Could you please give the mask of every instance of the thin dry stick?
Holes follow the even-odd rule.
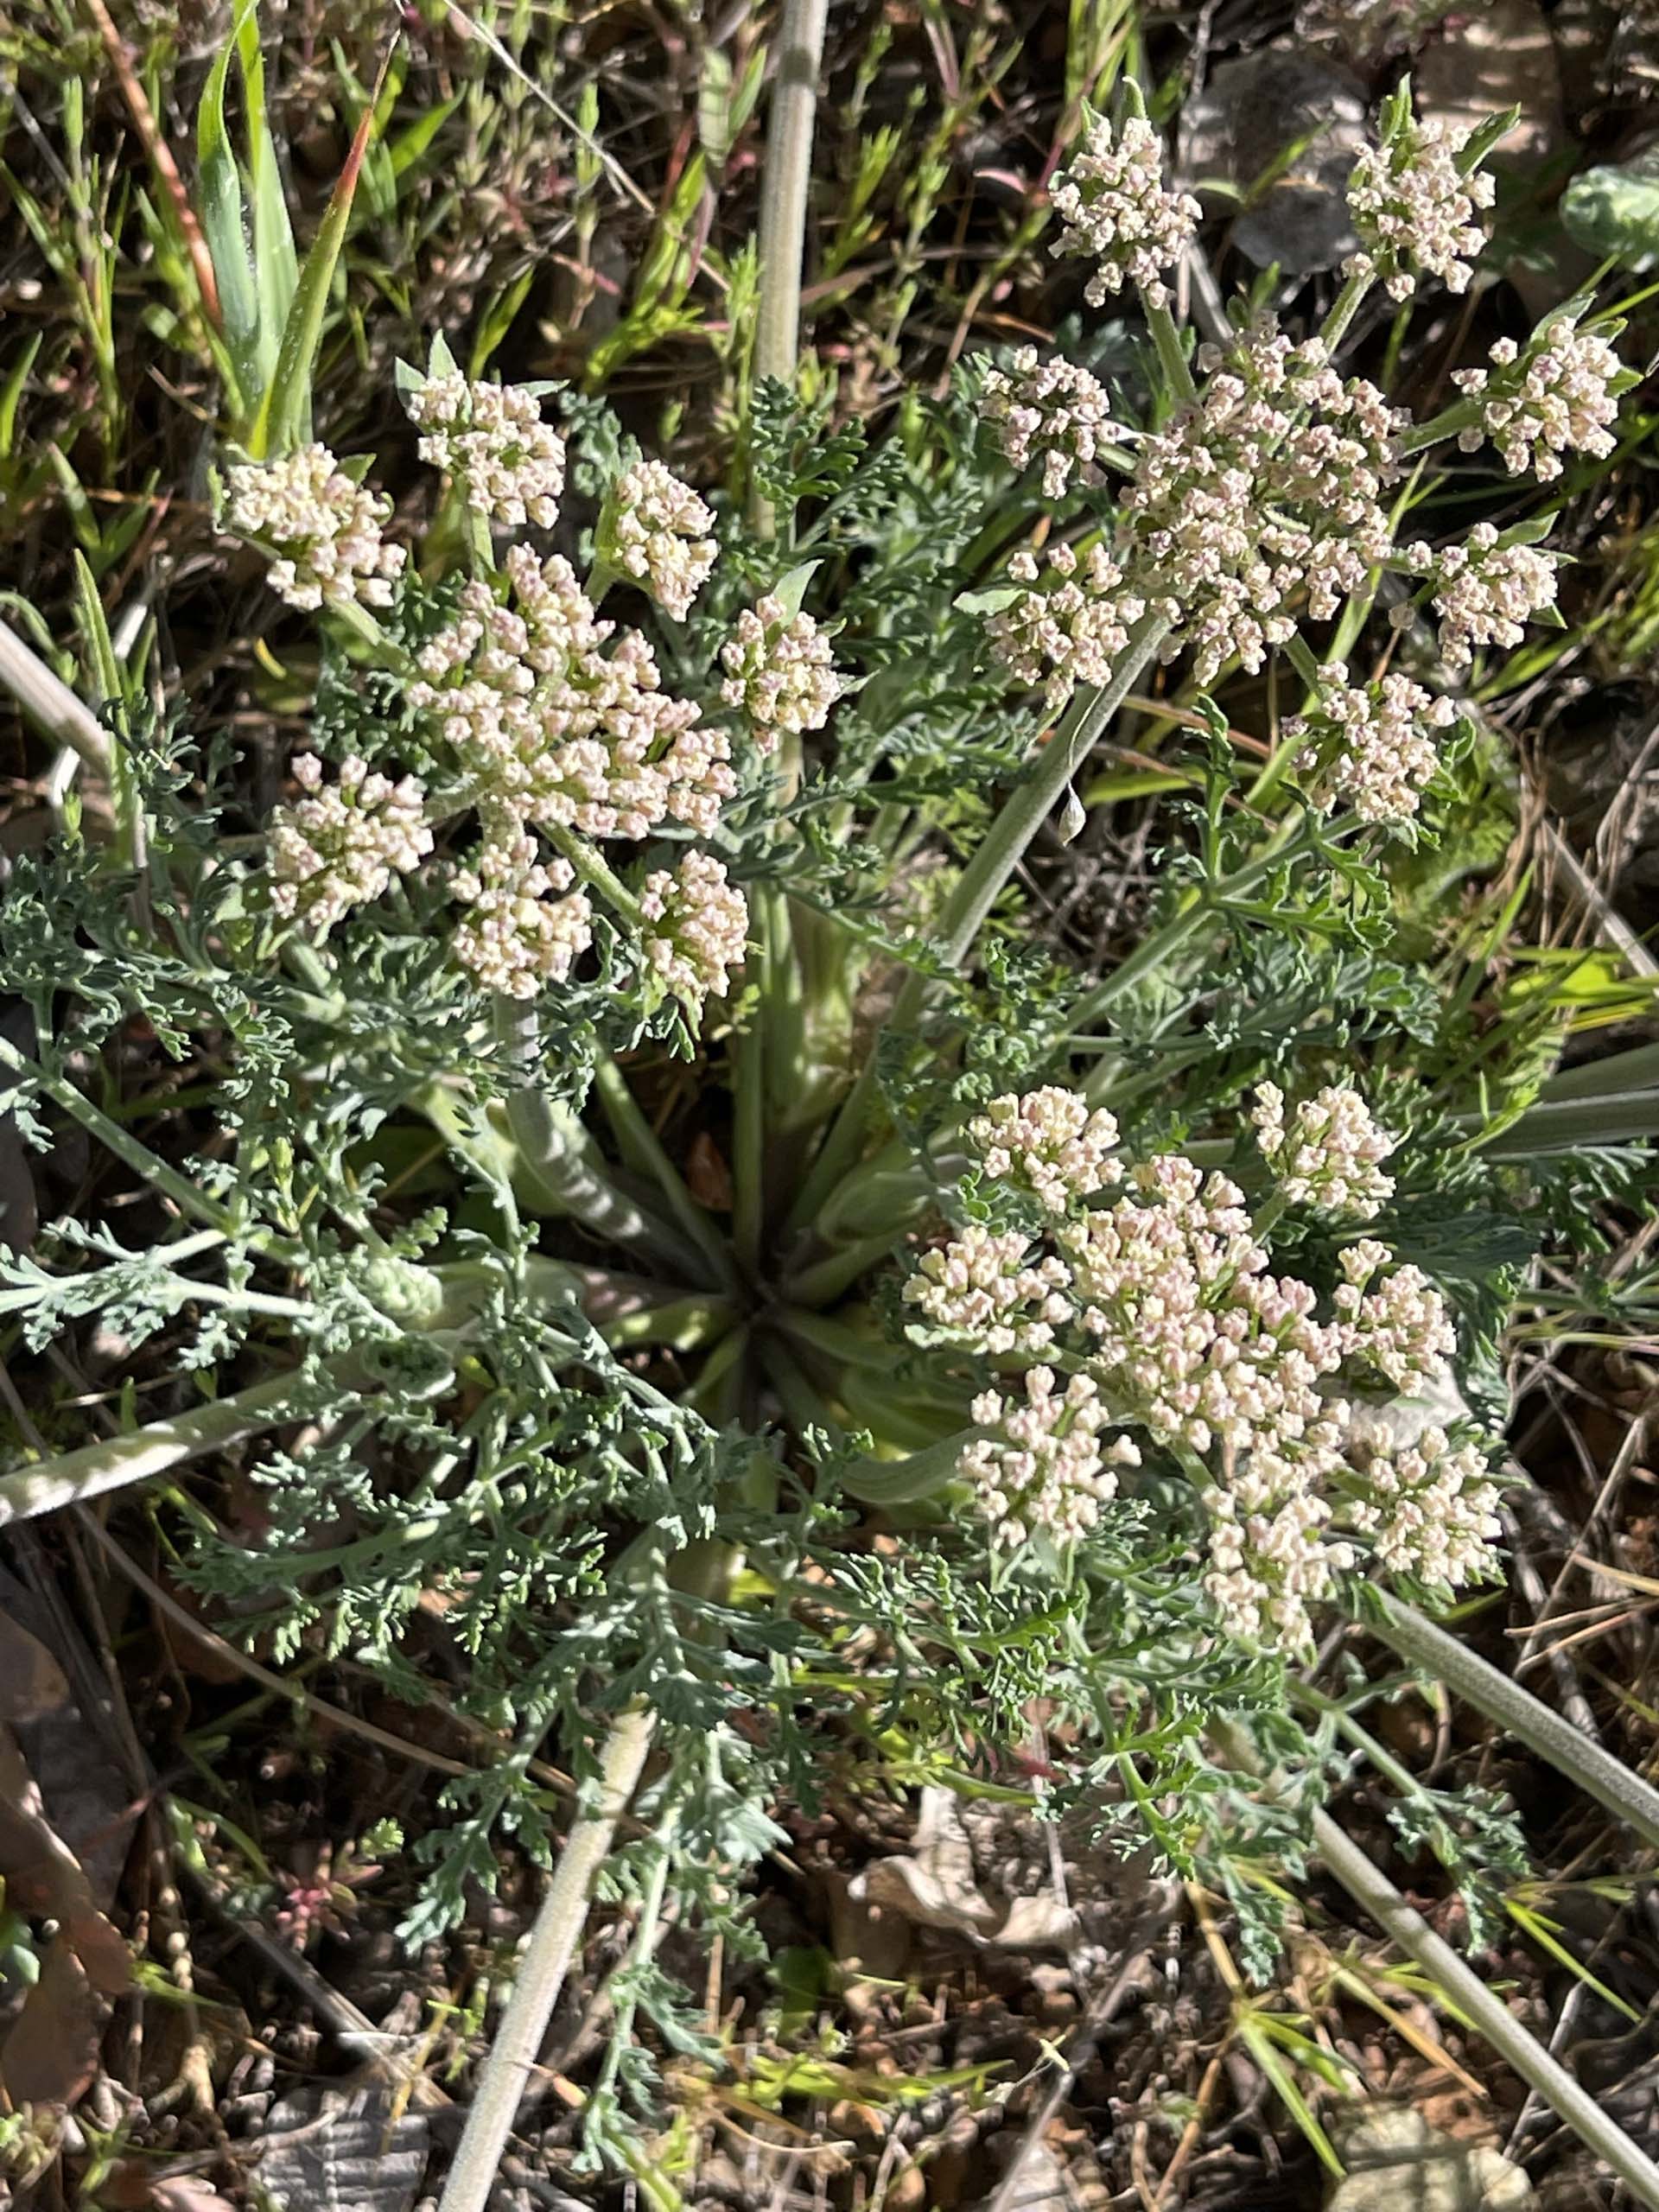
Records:
[[[1659,2212],[1659,2169],[1570,2073],[1547,2052],[1325,1813],[1315,1812],[1313,1835],[1319,1858],[1344,1889],[1433,1980],[1447,1999],[1497,2050],[1517,2074],[1625,2184],[1647,2212]]]
[[[189,1413],[95,1443],[0,1477],[0,1526],[85,1502],[114,1490],[149,1479],[187,1460],[282,1423],[292,1414],[293,1376],[283,1373],[228,1399],[209,1402]]]
[[[0,623],[0,683],[16,701],[29,720],[47,735],[71,747],[89,767],[107,773],[111,762],[110,736],[90,709],[9,626]]]
[[[442,2198],[439,2212],[485,2212],[518,2109],[583,1925],[593,1880],[610,1853],[617,1823],[627,1808],[645,1764],[655,1725],[655,1714],[636,1707],[617,1718],[603,1748],[593,1810],[579,1817],[570,1832],[516,1976],[512,1999],[483,2067],[477,2092]]]

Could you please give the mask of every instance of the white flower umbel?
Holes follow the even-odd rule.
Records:
[[[1430,1425],[1412,1443],[1390,1450],[1361,1447],[1353,1457],[1365,1493],[1349,1508],[1348,1519],[1356,1530],[1370,1537],[1376,1561],[1389,1571],[1451,1593],[1472,1582],[1495,1579],[1502,1569],[1494,1547],[1503,1532],[1497,1512],[1500,1493],[1491,1479],[1486,1454],[1477,1444],[1452,1445],[1443,1428]]]
[[[1334,1427],[1317,1448],[1284,1457],[1270,1450],[1252,1451],[1233,1471],[1231,1481],[1208,1488],[1202,1499],[1211,1520],[1208,1543],[1211,1564],[1205,1587],[1230,1634],[1248,1641],[1268,1643],[1291,1651],[1306,1650],[1314,1641],[1309,1607],[1332,1596],[1337,1576],[1353,1567],[1353,1546],[1326,1533],[1334,1516],[1332,1504],[1316,1485],[1335,1466]]]
[[[575,962],[592,942],[592,910],[585,894],[569,890],[574,878],[569,864],[558,857],[544,865],[537,859],[530,839],[486,846],[474,868],[456,873],[451,886],[454,897],[468,909],[467,916],[454,930],[449,941],[454,956],[486,989],[518,1001],[532,999],[549,985],[567,980]]]
[[[1052,187],[1052,202],[1065,228],[1051,251],[1057,256],[1089,258],[1096,264],[1084,292],[1090,304],[1098,306],[1128,283],[1139,288],[1153,307],[1166,306],[1169,294],[1162,276],[1177,263],[1195,231],[1202,210],[1195,198],[1165,188],[1160,138],[1144,118],[1129,116],[1117,127],[1102,117],[1090,120],[1080,152]]]
[[[999,1096],[969,1123],[968,1136],[988,1179],[1007,1181],[1030,1192],[1049,1213],[1064,1215],[1074,1200],[1085,1199],[1120,1179],[1114,1156],[1118,1140],[1118,1125],[1105,1109],[1091,1110],[1077,1092],[1052,1084],[1024,1095]]]
[[[1074,548],[1062,541],[1051,548],[1046,569],[1040,569],[1034,556],[1022,550],[1009,559],[1007,574],[1017,585],[1028,586],[1010,605],[990,616],[986,627],[993,648],[1020,683],[1042,687],[1050,709],[1062,708],[1076,684],[1103,685],[1127,643],[1129,629],[1145,613],[1144,602],[1125,590],[1123,572],[1105,546],[1096,543],[1080,563]]]
[[[1392,536],[1384,490],[1399,471],[1393,446],[1401,419],[1374,385],[1337,375],[1317,339],[1295,345],[1279,333],[1260,331],[1247,337],[1192,404],[1144,444],[1124,496],[1125,522],[1114,551],[1136,601],[1163,609],[1173,626],[1166,652],[1192,648],[1195,681],[1205,685],[1234,656],[1251,672],[1294,633],[1302,608],[1319,620],[1334,617],[1344,598],[1365,588],[1371,569],[1389,557]]]
[[[1374,1239],[1362,1239],[1341,1252],[1342,1281],[1332,1298],[1339,1318],[1343,1361],[1382,1377],[1397,1391],[1408,1395],[1442,1380],[1458,1344],[1441,1294],[1419,1268],[1410,1263],[1395,1266],[1389,1248]]]
[[[382,531],[391,512],[391,501],[360,486],[342,471],[327,448],[314,442],[275,462],[231,465],[225,472],[224,524],[227,532],[260,543],[274,555],[267,575],[272,588],[290,605],[307,611],[355,601],[366,606],[386,606],[405,561],[404,549],[384,543]]]
[[[722,702],[745,715],[755,743],[763,754],[774,751],[781,737],[823,728],[843,685],[833,665],[830,644],[811,616],[803,611],[790,616],[779,598],[769,594],[737,616],[734,635],[721,649],[721,661],[727,673],[721,686]]]
[[[1071,1319],[1071,1306],[1063,1294],[1070,1280],[1067,1268],[1051,1254],[1032,1264],[1030,1239],[1018,1232],[1001,1233],[971,1224],[944,1246],[928,1252],[905,1285],[903,1294],[932,1325],[995,1357],[1010,1351],[1041,1352],[1052,1343],[1056,1329]]]
[[[1110,1419],[1090,1378],[1074,1374],[1058,1392],[1053,1370],[1040,1365],[1026,1373],[1022,1395],[986,1392],[972,1402],[975,1425],[995,1433],[969,1444],[957,1463],[957,1477],[973,1484],[977,1506],[997,1547],[1012,1549],[1039,1534],[1059,1548],[1073,1545],[1097,1523],[1102,1507],[1117,1493],[1117,1465],[1139,1464],[1141,1454],[1131,1440],[1121,1438],[1104,1447],[1100,1433]]]
[[[1440,617],[1440,646],[1446,664],[1453,668],[1467,665],[1476,648],[1491,644],[1509,646],[1522,642],[1525,622],[1556,603],[1558,558],[1527,543],[1500,543],[1496,526],[1485,522],[1474,524],[1465,541],[1435,551],[1421,542],[1407,549],[1407,563],[1418,573],[1433,576],[1433,603]]]
[[[1561,455],[1580,452],[1599,459],[1613,452],[1617,442],[1611,427],[1618,412],[1616,386],[1624,376],[1623,365],[1607,340],[1561,317],[1544,326],[1523,350],[1512,339],[1499,339],[1490,350],[1489,367],[1454,371],[1453,382],[1479,406],[1479,423],[1461,433],[1459,444],[1467,452],[1478,448],[1484,435],[1491,437],[1512,474],[1529,470],[1542,482],[1562,474]]]
[[[1347,183],[1347,202],[1362,250],[1345,264],[1349,275],[1375,275],[1396,302],[1410,297],[1420,275],[1436,276],[1456,294],[1465,290],[1486,238],[1477,214],[1493,204],[1492,178],[1478,169],[1466,175],[1459,159],[1472,134],[1435,119],[1420,123],[1408,107],[1382,146],[1361,150]]]
[[[728,883],[726,868],[710,855],[695,849],[686,855],[675,871],[655,871],[647,876],[639,904],[647,922],[654,925],[646,934],[644,949],[652,967],[665,985],[694,1008],[700,1008],[708,996],[725,997],[731,971],[744,963],[748,916],[743,895]]]
[[[1263,1157],[1275,1175],[1279,1194],[1287,1205],[1312,1206],[1333,1215],[1359,1221],[1373,1219],[1394,1189],[1393,1179],[1382,1171],[1381,1163],[1396,1149],[1398,1140],[1376,1123],[1363,1097],[1348,1085],[1327,1086],[1297,1104],[1287,1124],[1283,1091],[1271,1083],[1260,1085],[1251,1117]]]
[[[714,565],[718,548],[711,536],[715,516],[697,493],[659,461],[641,460],[627,467],[611,486],[595,537],[601,562],[645,590],[674,620],[683,620]]]
[[[539,563],[531,549],[517,544],[505,556],[508,597],[503,601],[482,579],[463,587],[457,619],[416,654],[419,677],[408,690],[411,703],[434,716],[474,804],[524,824],[575,830],[594,838],[643,839],[670,816],[706,835],[736,785],[725,733],[701,726],[696,706],[664,692],[655,658],[644,637],[600,620],[563,556]]]
[[[1440,763],[1433,735],[1455,723],[1458,713],[1450,700],[1433,696],[1397,671],[1364,686],[1351,684],[1345,664],[1332,662],[1324,669],[1316,700],[1306,715],[1287,720],[1282,732],[1285,742],[1300,747],[1299,758],[1309,772],[1313,789],[1327,807],[1345,803],[1365,822],[1376,823],[1407,822],[1418,813],[1422,792]]]
[[[276,913],[298,919],[320,938],[348,912],[380,896],[395,874],[408,873],[433,850],[433,837],[423,817],[424,788],[413,776],[393,781],[353,754],[341,762],[337,783],[325,785],[321,760],[313,753],[295,757],[290,771],[307,795],[293,805],[275,808],[266,830],[271,904]]]
[[[1034,346],[1017,350],[1006,370],[992,368],[984,378],[983,417],[996,427],[1002,452],[1013,467],[1023,471],[1038,454],[1043,458],[1043,495],[1052,501],[1064,496],[1075,469],[1085,485],[1100,481],[1097,456],[1122,435],[1111,421],[1110,400],[1103,386],[1088,371],[1058,356],[1043,361]]]
[[[1292,1447],[1331,1410],[1318,1385],[1342,1363],[1341,1332],[1314,1320],[1315,1292],[1294,1278],[1274,1278],[1238,1188],[1220,1174],[1205,1177],[1181,1154],[1165,1154],[1138,1165],[1130,1174],[1134,1194],[1066,1221],[1056,1237],[1071,1266],[1081,1330],[1091,1342],[1089,1363],[1112,1404],[1162,1442],[1203,1457],[1217,1446],[1229,1452]]]
[[[429,379],[404,393],[404,405],[412,422],[424,432],[417,446],[421,459],[450,474],[469,504],[490,522],[503,528],[550,527],[556,520],[565,479],[565,446],[558,434],[542,419],[540,398],[524,387],[468,380],[456,372]]]

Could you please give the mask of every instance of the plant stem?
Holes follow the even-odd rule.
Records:
[[[512,1995],[486,2059],[440,2203],[440,2212],[483,2212],[497,2180],[503,2154],[584,1923],[593,1881],[610,1852],[616,1827],[638,1784],[654,1732],[655,1715],[637,1706],[616,1718],[601,1754],[599,1781],[591,1808],[579,1817],[569,1834],[515,1979]]]
[[[569,1109],[557,1107],[527,1078],[536,1052],[537,1027],[534,1008],[513,1001],[496,1000],[496,1033],[513,1060],[518,1077],[505,1099],[509,1128],[527,1171],[575,1218],[598,1237],[638,1250],[692,1284],[706,1281],[708,1263],[698,1246],[682,1232],[616,1189],[602,1173],[592,1139]]]
[[[1409,1607],[1390,1599],[1381,1620],[1364,1624],[1404,1657],[1525,1744],[1653,1846],[1659,1848],[1659,1790],[1454,1637]]]
[[[1163,372],[1182,402],[1190,402],[1195,396],[1195,385],[1168,305],[1149,305],[1143,292],[1141,296],[1142,308]]]
[[[1506,2006],[1433,1929],[1327,1814],[1313,1813],[1313,1840],[1319,1857],[1343,1888],[1443,1991],[1449,2003],[1467,2018],[1520,2076],[1612,2171],[1624,2180],[1647,2212],[1659,2212],[1659,2169],[1605,2112],[1598,2101],[1524,2030]]]
[[[616,1061],[607,1054],[600,1060],[595,1070],[595,1089],[621,1148],[655,1179],[677,1222],[698,1247],[724,1287],[734,1290],[737,1281],[728,1253],[704,1210],[698,1205],[642,1111]]]
[[[145,1181],[173,1200],[181,1211],[234,1241],[239,1238],[253,1249],[277,1261],[289,1261],[302,1255],[287,1240],[245,1226],[231,1210],[212,1198],[105,1114],[66,1077],[35,1063],[0,1036],[0,1065],[35,1085]]]
[[[0,623],[0,684],[16,699],[27,718],[48,736],[71,747],[88,766],[107,775],[112,761],[110,735],[92,712],[8,626]]]
[[[599,891],[622,918],[633,929],[644,934],[649,926],[638,900],[589,842],[559,824],[543,824],[544,835],[587,885]]]
[[[785,0],[779,29],[758,228],[759,294],[753,370],[753,379],[792,379],[798,358],[801,289],[812,146],[829,0]],[[776,524],[769,503],[752,494],[751,518],[760,534],[772,536]]]
[[[913,1502],[937,1491],[953,1478],[963,1450],[972,1443],[994,1434],[993,1430],[971,1427],[896,1461],[864,1459],[839,1471],[839,1484],[851,1495],[867,1503],[883,1504]]]
[[[1371,280],[1368,275],[1356,274],[1346,278],[1319,335],[1328,351],[1333,351],[1344,337],[1370,288]]]
[[[944,910],[934,950],[944,964],[957,969],[966,957],[985,918],[1043,823],[1166,634],[1168,625],[1161,615],[1147,614],[1135,626],[1108,683],[1076,700],[1028,778],[1014,790],[960,879]],[[868,1058],[817,1158],[797,1201],[792,1217],[806,1223],[856,1163],[875,1093],[874,1054]],[[912,969],[888,1018],[888,1027],[901,1033],[916,1026],[928,983],[925,976]]]
[[[145,1481],[188,1459],[230,1445],[290,1418],[296,1397],[294,1375],[286,1371],[230,1398],[208,1402],[188,1414],[98,1442],[0,1477],[0,1527],[88,1500],[127,1485]]]

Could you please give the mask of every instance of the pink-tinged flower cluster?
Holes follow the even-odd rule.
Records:
[[[904,1287],[903,1296],[933,1325],[995,1357],[1011,1352],[1041,1352],[1053,1342],[1056,1329],[1071,1319],[1071,1306],[1064,1293],[1071,1277],[1063,1262],[1050,1254],[1032,1263],[1030,1239],[1019,1233],[998,1233],[972,1224],[944,1246],[927,1252]]]
[[[423,785],[410,776],[395,781],[370,769],[354,754],[342,761],[336,784],[324,785],[322,762],[315,753],[295,757],[290,771],[307,795],[294,805],[275,808],[266,830],[272,907],[281,915],[297,918],[320,938],[346,912],[382,895],[395,874],[411,871],[433,849],[433,836],[424,819]]]
[[[542,563],[521,544],[505,556],[509,596],[502,601],[482,579],[464,586],[457,620],[417,653],[418,678],[408,690],[411,703],[435,716],[471,802],[493,820],[575,830],[593,837],[640,841],[670,817],[706,835],[735,788],[725,734],[700,724],[696,705],[664,692],[655,658],[643,636],[600,620],[562,556]]]
[[[1019,551],[1009,560],[1007,574],[1015,583],[1031,587],[988,619],[987,631],[993,648],[1020,683],[1042,687],[1050,709],[1062,708],[1076,684],[1103,684],[1128,640],[1128,630],[1146,611],[1143,601],[1124,590],[1124,573],[1106,547],[1096,543],[1080,563],[1074,549],[1062,541],[1052,547],[1045,570],[1029,551]]]
[[[1563,454],[1580,453],[1604,458],[1616,448],[1611,427],[1618,410],[1614,385],[1624,372],[1618,357],[1606,340],[1562,318],[1545,326],[1523,352],[1512,339],[1500,339],[1491,347],[1489,367],[1455,371],[1452,378],[1468,397],[1479,402],[1479,423],[1461,434],[1459,442],[1465,451],[1477,450],[1484,435],[1491,437],[1511,474],[1530,470],[1542,482],[1561,475]]]
[[[1411,1394],[1441,1379],[1456,1349],[1457,1339],[1441,1294],[1421,1269],[1410,1263],[1394,1266],[1389,1248],[1374,1239],[1362,1239],[1344,1249],[1339,1260],[1344,1278],[1332,1299],[1340,1320],[1342,1356],[1346,1362],[1363,1372],[1380,1377],[1399,1393]]]
[[[314,442],[275,462],[232,465],[226,469],[224,522],[227,533],[255,541],[273,552],[268,576],[271,587],[288,604],[305,611],[354,602],[368,606],[387,606],[406,557],[403,548],[385,543],[381,532],[392,511],[391,500],[365,490],[344,472],[326,447]]]
[[[1323,671],[1318,698],[1306,715],[1286,721],[1284,741],[1300,747],[1299,760],[1306,765],[1315,792],[1327,807],[1346,803],[1368,823],[1399,823],[1413,818],[1440,760],[1433,734],[1452,726],[1458,716],[1451,700],[1433,696],[1397,671],[1369,684],[1352,685],[1345,664],[1332,662]]]
[[[1043,495],[1052,501],[1064,496],[1075,469],[1085,485],[1100,481],[1099,456],[1114,445],[1120,435],[1112,421],[1110,400],[1103,386],[1088,371],[1058,356],[1042,361],[1035,346],[1018,349],[1006,371],[992,368],[984,377],[984,419],[996,426],[1002,452],[1013,467],[1023,471],[1038,454],[1043,458]]]
[[[674,871],[653,871],[646,879],[639,905],[651,927],[645,938],[645,958],[664,985],[696,1010],[708,996],[725,997],[731,971],[744,963],[748,917],[743,894],[728,883],[726,868],[710,855],[695,849],[686,855]]]
[[[1376,1123],[1363,1097],[1348,1085],[1327,1086],[1297,1104],[1287,1124],[1283,1090],[1271,1083],[1259,1086],[1251,1117],[1263,1157],[1276,1177],[1279,1196],[1288,1205],[1313,1206],[1331,1214],[1358,1220],[1373,1219],[1395,1188],[1381,1165],[1397,1147],[1397,1139]]]
[[[640,587],[675,620],[683,620],[714,565],[718,550],[711,535],[715,515],[696,492],[657,460],[641,460],[628,466],[611,486],[599,525],[596,543],[602,562]]]
[[[924,1257],[902,1293],[922,1322],[918,1340],[950,1343],[969,1357],[1040,1362],[1023,1387],[1000,1380],[973,1407],[982,1435],[964,1442],[957,1464],[998,1543],[1016,1546],[1037,1533],[1064,1547],[1085,1535],[1135,1449],[1099,1449],[1102,1432],[1135,1429],[1171,1454],[1194,1482],[1207,1514],[1205,1590],[1229,1633],[1299,1650],[1313,1638],[1312,1610],[1355,1564],[1355,1534],[1374,1540],[1411,1517],[1394,1511],[1389,1481],[1417,1498],[1471,1480],[1467,1462],[1421,1479],[1411,1462],[1373,1491],[1360,1467],[1397,1448],[1365,1440],[1370,1414],[1352,1393],[1411,1392],[1441,1380],[1456,1343],[1442,1297],[1424,1275],[1371,1239],[1344,1251],[1341,1282],[1325,1313],[1313,1285],[1273,1271],[1264,1236],[1232,1181],[1173,1153],[1119,1169],[1116,1129],[1072,1095],[1052,1088],[1001,1100],[969,1126],[969,1143],[993,1178],[1023,1182],[1054,1218],[1040,1240],[974,1224]],[[1370,1212],[1386,1183],[1378,1168],[1391,1145],[1351,1091],[1332,1087],[1287,1117],[1276,1092],[1264,1097],[1257,1125],[1287,1185],[1337,1211]],[[1468,1516],[1478,1520],[1489,1503],[1471,1488]],[[1447,1553],[1460,1567],[1468,1554],[1457,1537]],[[1125,1187],[1106,1205],[1099,1193],[1115,1182]]]
[[[1115,1155],[1119,1135],[1116,1120],[1103,1109],[1092,1111],[1077,1092],[1050,1084],[1022,1096],[1010,1094],[995,1099],[969,1123],[968,1138],[988,1179],[1007,1182],[1030,1193],[1046,1211],[1058,1216],[1119,1179]]]
[[[1494,1544],[1503,1533],[1497,1513],[1500,1492],[1490,1478],[1486,1454],[1477,1444],[1453,1445],[1443,1429],[1430,1425],[1410,1443],[1387,1449],[1370,1445],[1357,1449],[1353,1462],[1365,1491],[1347,1510],[1353,1529],[1370,1538],[1375,1558],[1386,1569],[1451,1593],[1477,1580],[1491,1580],[1499,1571]]]
[[[1219,1173],[1205,1176],[1181,1154],[1163,1154],[1139,1165],[1131,1173],[1133,1195],[1065,1222],[1056,1239],[1071,1265],[1078,1324],[1090,1345],[1090,1366],[1113,1404],[1160,1441],[1204,1457],[1217,1446],[1231,1452],[1291,1448],[1330,1411],[1319,1384],[1342,1364],[1341,1332],[1314,1319],[1315,1292],[1294,1278],[1274,1278],[1237,1187]]]
[[[1398,471],[1392,448],[1400,419],[1373,385],[1338,376],[1317,339],[1297,345],[1273,332],[1248,336],[1230,360],[1162,433],[1146,441],[1124,499],[1126,522],[1115,552],[1135,597],[1165,611],[1173,627],[1167,650],[1192,649],[1195,681],[1206,684],[1232,657],[1255,672],[1270,648],[1291,638],[1301,612],[1328,620],[1389,554],[1392,534],[1383,493]]]
[[[1335,1509],[1319,1486],[1338,1465],[1339,1422],[1332,1419],[1319,1424],[1304,1448],[1291,1455],[1256,1450],[1233,1468],[1230,1481],[1208,1487],[1202,1497],[1210,1521],[1205,1590],[1229,1633],[1245,1641],[1265,1641],[1291,1651],[1304,1650],[1314,1642],[1310,1607],[1333,1596],[1337,1577],[1356,1563],[1352,1545],[1329,1533]]]
[[[592,942],[592,909],[585,894],[569,889],[575,877],[569,863],[559,857],[544,865],[537,859],[534,841],[524,836],[483,847],[473,868],[458,871],[450,884],[454,895],[468,911],[449,939],[452,955],[485,988],[509,998],[528,1001],[550,984],[567,980],[576,961]]]
[[[565,479],[565,448],[562,437],[542,419],[540,398],[525,387],[468,380],[457,372],[429,379],[404,394],[405,409],[413,423],[424,432],[417,445],[421,459],[452,475],[468,503],[488,521],[503,528],[550,527],[556,520]]]
[[[720,659],[727,673],[721,687],[722,702],[745,715],[756,745],[764,754],[774,752],[780,737],[822,728],[843,686],[833,665],[830,644],[811,616],[803,611],[790,617],[781,600],[769,594],[738,614],[734,634],[721,648]]]
[[[1090,305],[1099,306],[1128,283],[1138,288],[1151,306],[1163,307],[1170,296],[1162,275],[1178,263],[1200,219],[1200,205],[1189,194],[1167,190],[1164,185],[1161,149],[1157,135],[1144,118],[1130,117],[1116,128],[1103,117],[1090,121],[1080,152],[1052,187],[1052,202],[1065,227],[1052,250],[1056,256],[1088,258],[1096,264],[1084,291]]]
[[[1408,547],[1405,558],[1411,569],[1434,578],[1431,600],[1440,617],[1440,647],[1446,664],[1454,668],[1468,664],[1476,648],[1487,645],[1514,645],[1522,642],[1524,623],[1556,601],[1558,559],[1526,543],[1501,543],[1496,526],[1485,522],[1474,524],[1465,541],[1435,551],[1422,541]]]
[[[1382,146],[1361,150],[1348,182],[1346,197],[1361,249],[1345,265],[1348,274],[1378,276],[1390,297],[1400,302],[1412,296],[1419,274],[1440,278],[1454,294],[1465,291],[1486,239],[1477,213],[1493,204],[1492,178],[1478,170],[1465,175],[1459,158],[1471,134],[1434,119],[1421,123],[1408,116],[1402,127]]]
[[[995,1545],[1012,1549],[1040,1534],[1058,1548],[1074,1544],[1096,1525],[1102,1507],[1117,1493],[1116,1466],[1139,1465],[1141,1452],[1127,1437],[1103,1446],[1101,1434],[1109,1418],[1091,1379],[1074,1374],[1058,1391],[1052,1370],[1040,1365],[1027,1372],[1020,1395],[989,1391],[976,1397],[970,1410],[976,1427],[993,1432],[968,1444],[957,1464],[958,1478],[971,1484]]]

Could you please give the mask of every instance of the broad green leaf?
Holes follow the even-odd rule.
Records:
[[[1628,164],[1595,167],[1572,180],[1560,202],[1562,225],[1573,241],[1590,251],[1615,258],[1626,267],[1641,270],[1659,258],[1659,148],[1640,155]]]

